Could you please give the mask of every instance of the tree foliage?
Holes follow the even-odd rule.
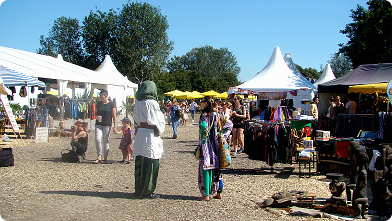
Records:
[[[240,84],[238,80],[238,75],[240,71],[240,68],[237,63],[236,58],[227,48],[216,49],[211,46],[206,46],[198,48],[194,48],[189,52],[182,56],[176,56],[169,61],[168,66],[169,73],[173,75],[175,79],[182,79],[176,82],[176,89],[183,88],[183,90],[194,91],[194,90],[199,91],[215,90],[219,92],[227,91],[229,87],[236,86]]]
[[[354,67],[356,67],[362,64],[367,64],[391,62],[392,58],[392,9],[390,3],[384,0],[372,0],[366,3],[370,6],[368,10],[363,7],[358,5],[356,10],[351,10],[351,17],[354,21],[346,25],[344,30],[339,31],[348,37],[349,41],[345,44],[339,44],[340,48],[339,52],[340,52],[347,56],[352,63]]]
[[[43,54],[52,56],[56,57],[58,53],[61,54],[64,60],[75,64],[83,66],[84,64],[84,51],[82,45],[82,35],[81,28],[77,19],[61,17],[54,21],[54,24],[49,33],[49,37],[45,38],[42,34],[40,37],[41,48],[37,50],[39,54]]]
[[[336,53],[331,56],[331,60],[328,61],[329,64],[330,62],[331,68],[332,70],[336,78],[337,78],[346,74],[352,69],[352,65],[348,58],[343,54],[341,53]]]
[[[304,68],[306,69],[303,68],[299,65],[295,64],[295,65],[298,70],[304,77],[308,78],[317,79],[315,80],[319,79],[322,73],[322,71],[320,71],[320,72],[313,68],[309,67],[310,68]]]
[[[56,20],[47,38],[41,37],[40,41],[41,47],[38,51],[39,53],[54,56],[58,54],[62,54],[64,59],[72,63],[80,65],[87,68],[94,69],[102,62],[106,54],[110,55],[119,72],[130,77],[130,81],[137,82],[152,79],[155,74],[160,74],[166,67],[173,44],[168,38],[166,31],[169,26],[166,17],[162,15],[159,8],[154,7],[147,3],[135,3],[128,1],[118,13],[112,9],[107,12],[102,12],[98,10],[86,16],[81,27],[77,19],[66,18],[62,17]]]

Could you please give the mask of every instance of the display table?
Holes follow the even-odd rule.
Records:
[[[349,154],[350,141],[354,139],[346,138],[332,138],[328,141],[317,141],[318,163],[317,168],[318,172],[324,173],[333,172],[339,172],[344,174],[348,172],[350,161],[351,163],[351,158]]]

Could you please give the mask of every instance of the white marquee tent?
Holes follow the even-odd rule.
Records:
[[[108,84],[107,77],[105,78],[98,75],[93,71],[71,63],[65,61],[59,56],[56,58],[44,55],[29,52],[0,46],[0,64],[14,70],[25,74],[34,78],[39,78],[46,83],[47,88],[53,87],[59,89],[59,96],[62,95],[67,87],[77,88],[82,87],[86,87],[86,85],[93,84],[98,87]],[[28,100],[21,98],[16,95],[14,98],[14,102],[20,103],[22,105],[28,105]],[[33,93],[29,94],[30,98],[38,96],[38,89]]]
[[[315,86],[309,81],[299,72],[294,63],[291,57],[290,53],[286,53],[284,57],[284,58],[286,64],[294,74],[298,76],[301,80],[305,82],[306,85],[310,88],[314,90],[317,90],[317,86]]]
[[[303,77],[299,76],[292,71],[287,65],[283,58],[279,47],[275,47],[273,52],[266,66],[257,74],[250,80],[234,88],[234,91],[241,91],[246,90],[252,93],[269,92],[287,92],[287,99],[293,99],[294,107],[301,107],[301,99],[311,99],[313,96],[313,87],[308,80]],[[278,104],[278,102],[274,102],[271,104]],[[232,91],[227,92],[232,94]]]
[[[98,75],[102,77],[106,77],[110,84],[106,85],[106,89],[107,89],[110,97],[116,99],[118,110],[122,102],[126,102],[126,97],[133,95],[136,90],[138,85],[129,81],[127,77],[123,76],[117,69],[113,63],[109,55],[106,55],[104,60],[101,64],[96,71]]]
[[[316,87],[320,84],[322,84],[331,80],[336,79],[336,78],[331,68],[330,64],[327,63],[321,76],[320,77],[313,85]]]

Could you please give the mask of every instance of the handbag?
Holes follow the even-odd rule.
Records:
[[[11,148],[0,148],[0,167],[3,167],[14,166],[14,160],[13,149]]]
[[[218,137],[219,147],[219,154],[220,158],[219,165],[220,163],[220,168],[225,168],[231,165],[231,159],[229,147],[227,143],[225,141],[224,136],[222,131],[221,130]]]
[[[200,150],[201,146],[199,145],[195,148],[194,153],[194,155],[197,160],[201,159],[200,158]]]
[[[74,163],[79,162],[79,157],[77,153],[68,149],[63,149],[61,152],[61,157],[63,162]],[[69,152],[66,152],[67,151]]]

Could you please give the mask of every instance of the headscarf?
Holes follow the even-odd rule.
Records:
[[[140,101],[147,99],[152,99],[157,101],[158,100],[157,93],[157,89],[156,84],[152,81],[143,81],[141,85],[139,87],[137,92],[136,93],[136,98],[139,102]]]

